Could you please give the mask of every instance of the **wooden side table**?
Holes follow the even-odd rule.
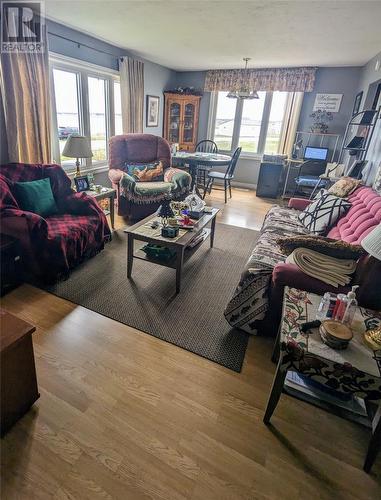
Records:
[[[105,211],[105,215],[110,215],[110,220],[112,229],[114,229],[115,207],[116,190],[112,188],[108,188],[104,187],[101,193],[92,190],[86,191],[86,194],[94,198],[98,201],[105,199],[109,199],[109,212]]]
[[[4,310],[0,308],[0,345],[1,379],[0,383],[1,397],[1,435],[5,434],[17,420],[22,417],[39,397],[32,340],[32,334],[35,330],[35,327]]]
[[[279,356],[279,360],[264,418],[264,423],[268,423],[279,401],[288,371],[293,371],[313,380],[329,389],[347,395],[351,394],[359,397],[364,400],[369,417],[372,422],[372,434],[364,465],[364,471],[369,472],[381,445],[381,351],[372,351],[363,343],[363,332],[378,325],[381,321],[381,315],[376,312],[359,307],[356,310],[353,323],[353,337],[346,350],[334,350],[322,342],[317,328],[311,330],[307,333],[300,332],[300,324],[315,320],[321,297],[308,292],[286,287],[284,294],[282,320],[275,348]]]

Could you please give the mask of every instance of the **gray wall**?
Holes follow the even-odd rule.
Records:
[[[343,96],[339,112],[333,114],[333,119],[329,124],[329,132],[343,135],[347,124],[352,114],[354,99],[358,88],[361,71],[361,67],[326,67],[317,69],[315,84],[313,92],[305,93],[304,97],[298,126],[298,130],[308,131],[313,121],[309,116],[312,112],[315,99],[317,93],[322,93],[343,94]]]

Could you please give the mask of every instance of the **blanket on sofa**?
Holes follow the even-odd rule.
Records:
[[[278,239],[283,236],[293,236],[297,234],[308,234],[308,230],[302,225],[298,218],[299,211],[277,206],[273,206],[267,214],[263,223],[258,241],[254,248],[242,274],[238,285],[224,312],[225,317],[231,326],[246,331],[251,334],[256,334],[260,322],[264,317],[269,307],[268,292],[274,266],[279,262],[284,262],[286,257],[277,243]]]
[[[300,247],[302,248],[297,248],[287,257],[286,262],[295,264],[306,274],[335,287],[342,286],[349,284],[351,279],[351,275],[355,272],[356,266],[356,261],[349,259],[340,259],[322,254],[313,250]]]

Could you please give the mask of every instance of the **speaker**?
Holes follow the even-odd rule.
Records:
[[[262,162],[260,166],[258,181],[257,185],[256,196],[259,197],[277,198],[279,193],[279,189],[280,181],[283,171],[283,165],[281,164],[266,162]]]

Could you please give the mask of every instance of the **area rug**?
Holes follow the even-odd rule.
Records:
[[[249,336],[244,332],[231,329],[224,317],[223,312],[238,282],[243,268],[258,237],[258,232],[217,223],[214,244],[214,248],[210,249],[208,239],[183,266],[181,294],[175,295],[175,271],[152,263],[134,259],[132,279],[127,279],[127,235],[121,231],[113,232],[113,239],[100,254],[87,261],[73,271],[67,280],[44,289],[58,296],[192,352],[233,370],[239,372],[242,366]]]

